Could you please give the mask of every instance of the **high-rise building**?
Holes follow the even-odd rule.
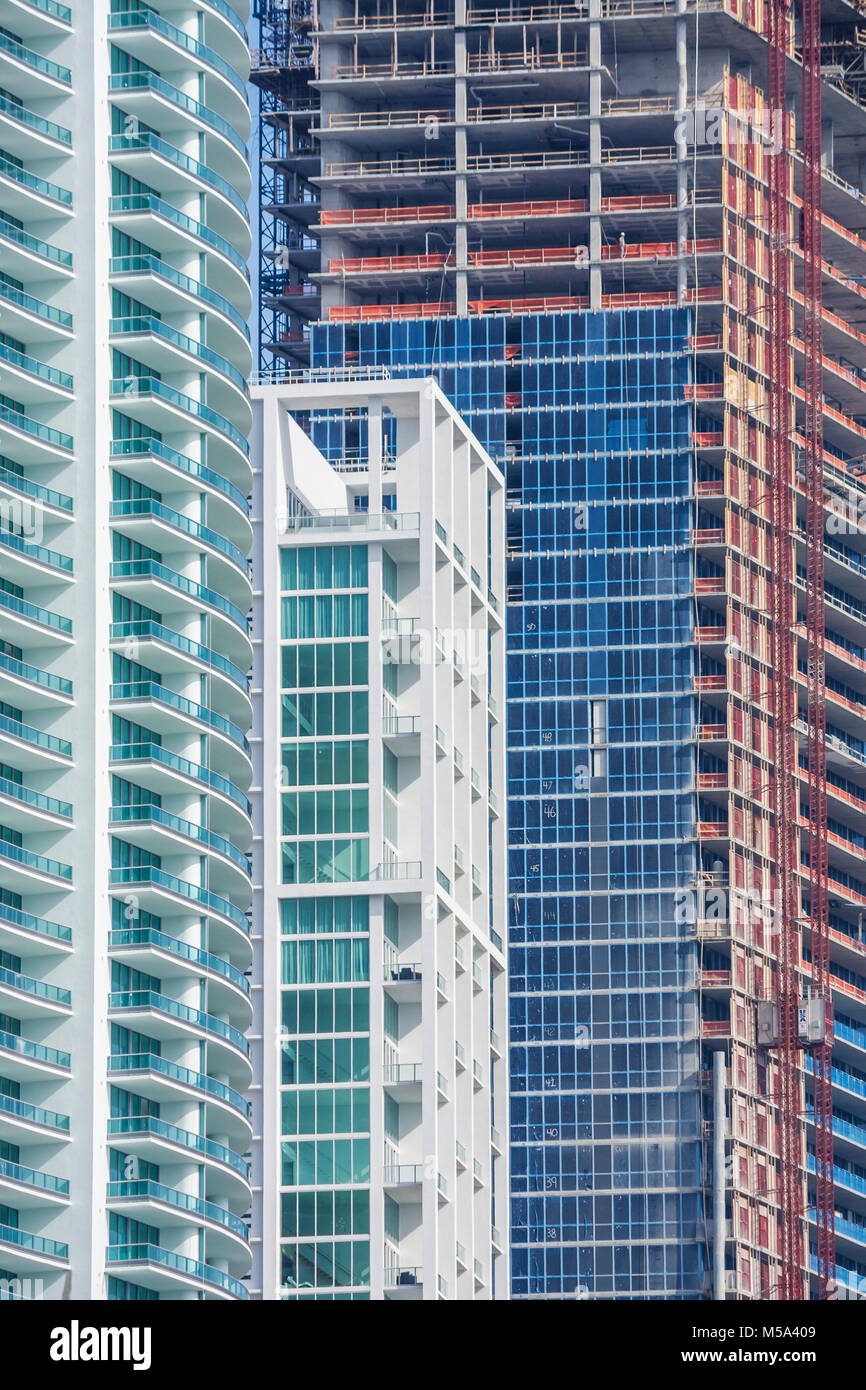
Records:
[[[248,374],[249,256],[245,0],[89,0],[0,0],[0,776],[0,1277],[34,1280],[33,1296],[93,1299],[236,1299],[247,1297],[248,1211],[250,962],[250,644]]]
[[[800,14],[785,17],[786,111],[768,109],[768,5],[762,0],[586,0],[557,4],[319,0],[314,32],[318,115],[322,320],[312,331],[311,371],[386,369],[392,378],[431,374],[506,475],[508,506],[508,761],[512,1246],[514,1298],[777,1298],[783,1281],[780,1138],[792,1125],[801,1160],[787,1216],[805,1235],[804,1271],[816,1271],[812,1056],[805,1050],[780,1117],[779,1055],[756,1017],[777,990],[775,748],[772,722],[771,603],[780,554],[794,570],[799,622],[807,623],[805,505],[793,461],[784,536],[773,550],[769,502],[778,364],[772,348],[772,266],[792,325],[781,392],[793,426],[789,449],[809,448],[805,295],[804,182]],[[832,1069],[836,1271],[844,1291],[866,1278],[866,950],[862,931],[866,621],[862,583],[864,394],[862,158],[866,133],[857,6],[827,0],[821,37],[823,108],[823,448],[828,499],[825,590],[831,983],[837,1016]],[[793,668],[802,737],[795,825],[799,979],[805,995],[811,975],[807,640],[801,625]],[[365,419],[336,407],[308,427],[328,459],[365,444]],[[770,203],[767,184],[786,119],[791,121],[790,199]]]
[[[507,1159],[503,1147],[507,1094],[505,1032],[504,631],[504,479],[432,380],[356,380],[338,371],[325,382],[254,388],[255,668],[254,914],[257,1078],[253,1171],[256,1250],[252,1293],[267,1299],[471,1300],[507,1297]],[[365,447],[326,460],[299,424],[338,409],[365,420]]]

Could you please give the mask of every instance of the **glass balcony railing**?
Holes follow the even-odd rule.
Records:
[[[0,966],[0,984],[4,985],[44,1000],[66,1006],[71,1005],[71,993],[69,989],[51,984]]]
[[[0,113],[8,116],[39,133],[71,147],[72,138],[71,131],[64,127],[35,113],[4,95],[0,93]]]
[[[222,733],[249,756],[250,748],[246,735],[236,724],[209,708],[195,703],[158,684],[151,682],[134,682],[112,684],[110,695],[111,700],[152,700],[166,705]]]
[[[0,342],[0,358],[11,366],[60,389],[70,391],[74,390],[74,380],[71,374],[56,369],[27,354],[18,351]]]
[[[207,405],[184,394],[155,377],[143,377],[131,382],[126,378],[113,379],[110,384],[111,395],[123,396],[128,400],[131,395],[151,395],[211,426],[227,438],[248,458],[249,454],[249,444],[247,439],[230,421]]]
[[[60,878],[71,883],[73,870],[71,866],[39,854],[34,853],[21,847],[0,839],[0,857],[17,864],[26,869]]]
[[[249,677],[234,664],[216,652],[179,634],[159,623],[149,620],[133,620],[111,624],[111,636],[116,639],[136,637],[163,643],[220,672],[233,682],[246,695],[249,690]]]
[[[68,1247],[65,1243],[30,1233],[15,1227],[0,1225],[0,1242],[4,1242],[35,1253],[58,1259],[68,1260]]]
[[[26,0],[26,2],[34,8],[63,23],[71,26],[72,18],[70,8],[56,0]]]
[[[64,1196],[69,1194],[69,1181],[25,1166],[16,1162],[0,1159],[0,1177],[54,1194]]]
[[[248,281],[249,273],[247,263],[230,242],[213,229],[182,212],[156,194],[136,193],[112,196],[109,202],[109,213],[152,213],[170,222],[187,234],[207,244],[229,261]]]
[[[0,409],[0,419],[4,424],[29,435],[44,444],[70,452],[74,451],[74,440],[72,436],[35,420],[27,415],[3,405]]]
[[[207,890],[152,866],[131,867],[133,866],[111,868],[109,878],[111,885],[143,884],[154,884],[189,900],[197,906],[224,916],[248,936],[250,929],[249,919],[231,902]]]
[[[248,996],[250,991],[249,979],[229,962],[218,956],[155,929],[139,928],[117,928],[109,932],[109,947],[122,948],[141,946],[150,946],[170,953],[223,977]]]
[[[67,819],[71,819],[73,814],[73,808],[72,804],[34,790],[10,779],[0,776],[0,795],[17,801],[40,811]]]
[[[354,529],[375,531],[382,530],[418,530],[420,523],[420,514],[388,512],[377,514],[365,512],[340,512],[336,513],[323,513],[307,516],[300,515],[288,518],[287,529]]]
[[[242,97],[246,98],[246,91],[240,75],[215,51],[164,19],[153,10],[134,10],[123,13],[109,15],[108,31],[148,28],[166,38],[218,72],[230,82]]]
[[[26,1058],[30,1060],[66,1069],[71,1066],[71,1058],[68,1052],[62,1051],[34,1042],[19,1035],[0,1030],[0,1049]]]
[[[71,191],[30,173],[4,156],[0,155],[0,177],[5,177],[16,182],[39,196],[71,208],[73,199]]]
[[[245,31],[243,22],[235,10],[224,0],[204,0],[204,4],[229,22],[241,36],[245,37]]]
[[[71,86],[71,73],[69,68],[56,63],[37,52],[26,47],[21,43],[7,34],[0,32],[0,50],[13,59],[48,77]]]
[[[73,571],[73,561],[70,557],[28,540],[0,523],[0,543],[44,564],[68,573]],[[0,418],[6,418],[4,414]]]
[[[223,1207],[153,1180],[108,1182],[107,1189],[107,1199],[148,1199],[199,1215],[204,1219],[230,1230],[244,1240],[248,1238],[247,1228],[242,1219]]]
[[[71,929],[67,927],[39,917],[8,905],[0,903],[0,921],[4,921],[18,929],[35,933],[56,939],[63,942],[71,942],[72,938]]]
[[[110,274],[151,274],[175,286],[185,293],[214,308],[233,323],[249,341],[249,329],[245,321],[234,305],[223,296],[200,282],[177,270],[155,255],[140,254],[113,257],[109,263]]]
[[[140,90],[146,89],[156,93],[172,104],[226,139],[245,161],[249,158],[246,145],[236,130],[221,116],[210,108],[183,92],[156,73],[147,71],[132,71],[113,75],[109,79],[109,92]]]
[[[124,1116],[111,1118],[108,1123],[108,1136],[113,1137],[144,1135],[150,1134],[230,1167],[247,1182],[249,1178],[249,1168],[245,1159],[222,1144],[178,1127],[152,1116]],[[4,1098],[0,1095],[0,1109]]]
[[[173,753],[159,744],[142,742],[112,745],[109,752],[110,761],[134,761],[149,760],[162,765],[177,773],[201,783],[211,790],[229,798],[249,817],[253,812],[248,797],[228,779],[208,768]]]
[[[113,336],[138,335],[148,333],[161,339],[225,376],[243,393],[246,389],[246,383],[242,374],[226,359],[198,341],[171,327],[153,315],[140,315],[123,318],[110,319],[109,330]]]
[[[70,1121],[69,1116],[48,1110],[0,1093],[0,1112],[41,1126],[59,1131],[68,1132],[70,1128]]]
[[[243,1283],[226,1272],[151,1244],[139,1244],[107,1247],[106,1257],[109,1264],[154,1264],[178,1273],[183,1276],[219,1287],[234,1297],[246,1300],[249,1291]]]
[[[68,740],[62,739],[4,715],[0,714],[0,731],[11,737],[54,754],[68,758],[72,756],[72,745]]]
[[[60,677],[0,652],[0,669],[4,670],[18,678],[65,696],[73,696],[73,683],[65,677]]]
[[[155,805],[129,806],[113,806],[110,811],[111,823],[141,824],[148,823],[158,825],[194,841],[227,857],[249,877],[250,871],[249,862],[244,854],[230,841],[206,828],[167,812],[162,807]]]
[[[109,1072],[124,1072],[149,1070],[184,1085],[206,1093],[226,1103],[248,1120],[250,1113],[250,1105],[238,1091],[206,1074],[191,1070],[168,1060],[159,1054],[151,1053],[111,1055],[108,1060]]]
[[[71,513],[73,509],[73,499],[67,495],[60,493],[36,483],[25,476],[0,465],[0,483],[46,504]]]
[[[72,634],[72,624],[71,620],[10,593],[0,590],[0,607],[42,626],[67,634]],[[0,542],[6,543],[6,537],[0,531]]]
[[[109,136],[109,153],[142,150],[150,150],[223,197],[236,211],[248,226],[248,214],[245,202],[235,188],[224,178],[208,166],[185,154],[153,132],[140,130],[134,134],[117,134]]]
[[[70,313],[58,309],[54,306],[13,286],[0,281],[0,298],[45,321],[53,323],[71,331],[73,327],[73,317]]]
[[[195,539],[199,539],[218,550],[248,575],[247,558],[239,548],[220,534],[208,527],[152,498],[145,497],[116,501],[111,504],[111,516],[154,516]]]
[[[112,442],[111,451],[113,457],[144,457],[149,454],[156,458],[218,490],[235,503],[245,516],[249,516],[249,503],[247,498],[235,485],[206,465],[177,452],[155,438],[140,440],[116,440]]]
[[[248,631],[247,616],[236,605],[219,593],[188,578],[158,561],[152,560],[111,561],[110,574],[112,579],[152,578],[166,584],[203,604],[216,610],[232,621],[247,635]]]
[[[73,264],[73,258],[71,253],[56,247],[24,231],[0,215],[0,237],[13,241],[23,248],[42,258],[71,269]]]
[[[134,1010],[152,1010],[199,1029],[232,1045],[245,1056],[249,1056],[249,1044],[245,1036],[237,1028],[214,1016],[180,1002],[153,990],[112,991],[108,997],[109,1009]]]

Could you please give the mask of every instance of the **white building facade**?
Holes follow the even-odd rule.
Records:
[[[505,1032],[504,635],[501,616],[504,576],[504,489],[502,475],[431,380],[345,380],[337,379],[254,387],[254,697],[257,743],[254,753],[254,1119],[253,1164],[255,1249],[252,1294],[267,1299],[468,1300],[506,1297],[507,1190]],[[363,446],[320,453],[311,440],[321,420],[363,420]]]
[[[249,427],[248,138],[246,0],[161,0],[157,9],[105,0],[0,0],[0,928],[0,1278],[33,1297],[87,1299],[240,1299],[248,1297],[248,1118],[250,990],[250,728]]]

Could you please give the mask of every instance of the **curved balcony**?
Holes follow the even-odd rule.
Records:
[[[251,473],[248,441],[232,422],[206,404],[188,396],[155,377],[143,377],[132,381],[122,378],[110,382],[111,402],[121,408],[132,406],[142,423],[154,426],[160,433],[169,433],[174,429],[189,432],[191,418],[207,437],[210,462],[243,492],[251,488]]]
[[[15,553],[9,556],[10,568],[4,568],[4,576],[10,579],[17,580],[20,574],[23,579],[33,578],[32,565],[37,565],[41,569],[54,570],[71,577],[73,569],[73,561],[70,557],[31,541],[11,530],[0,522],[0,545],[6,550]],[[14,572],[17,560],[20,566],[19,572]],[[56,626],[50,622],[44,622],[45,626]]]
[[[239,1272],[246,1272],[249,1266],[248,1231],[245,1222],[227,1208],[180,1190],[152,1180],[108,1182],[107,1201],[111,1209],[155,1225],[160,1229],[176,1226],[186,1227],[202,1223],[205,1228],[205,1237],[211,1254],[240,1262]]]
[[[208,918],[209,943],[218,952],[223,950],[227,954],[233,949],[249,948],[250,923],[246,915],[228,900],[201,887],[152,866],[114,868],[109,871],[110,887],[122,890],[134,887],[142,907],[164,917],[190,914],[191,910]]]
[[[3,249],[4,261],[9,273],[24,281],[30,276],[65,278],[71,276],[73,268],[73,257],[71,253],[26,232],[0,213],[0,243]]]
[[[108,15],[109,33],[120,31],[119,38],[124,50],[159,70],[173,70],[175,66],[188,68],[190,58],[206,69],[204,77],[218,79],[216,89],[232,114],[232,122],[240,134],[249,134],[250,119],[245,83],[239,71],[231,66],[220,53],[174,25],[151,9]]]
[[[192,974],[208,981],[208,989],[225,984],[227,990],[236,991],[248,1002],[250,995],[250,981],[238,967],[221,956],[217,956],[190,943],[151,928],[130,927],[113,929],[109,934],[109,949],[112,956],[137,969],[144,969],[148,974],[158,970],[161,979]],[[249,966],[252,951],[248,948],[242,956],[245,965]]]
[[[229,539],[215,530],[153,498],[144,497],[116,501],[111,504],[111,516],[115,518],[140,519],[146,523],[135,529],[135,536],[154,548],[160,548],[173,540],[176,545],[178,533],[186,540],[196,543],[196,547],[208,552],[215,558],[228,561],[242,575],[242,583],[238,584],[234,572],[228,576],[241,598],[249,603],[251,592],[248,561],[243,551]]]
[[[223,116],[181,90],[156,72],[136,71],[112,75],[109,79],[109,100],[116,95],[120,96],[123,110],[141,117],[146,124],[185,137],[193,136],[207,139],[207,165],[247,198],[251,185],[248,153],[243,138]]]
[[[73,510],[73,499],[67,495],[41,485],[0,465],[0,488],[6,488],[39,501],[42,505],[62,513],[71,514]]]
[[[249,1043],[241,1031],[223,1020],[153,990],[112,991],[108,997],[109,1015],[134,1021],[133,1026],[153,1037],[184,1041],[193,1040],[206,1043],[209,1051],[215,1053],[218,1061],[212,1068],[242,1076],[245,1086],[252,1079],[252,1069],[249,1062]]]
[[[40,422],[21,412],[6,406],[0,406],[0,421],[10,442],[6,447],[15,461],[24,464],[32,463],[37,464],[56,461],[58,455],[71,458],[74,448],[73,436]]]
[[[161,795],[171,795],[189,789],[197,796],[208,795],[220,799],[222,807],[233,823],[238,839],[250,837],[252,807],[245,793],[227,778],[202,765],[193,762],[152,741],[133,744],[119,744],[110,746],[109,759],[111,764],[119,764],[128,771],[130,764],[136,764],[135,775],[142,785]],[[211,806],[212,813],[217,811],[215,801]]]
[[[10,742],[16,765],[23,771],[33,768],[40,769],[57,768],[69,765],[72,757],[72,745],[68,740],[62,739],[0,713],[0,733]]]
[[[219,392],[225,416],[243,432],[248,432],[251,421],[251,410],[246,394],[246,380],[233,364],[197,340],[171,327],[154,315],[140,315],[134,317],[111,320],[109,326],[111,344],[128,353],[156,372],[182,372],[186,375],[196,372],[207,379],[212,389]]]
[[[211,345],[224,355],[233,353],[240,361],[245,377],[251,369],[251,351],[247,324],[232,302],[207,286],[171,266],[157,255],[139,254],[113,257],[108,265],[113,285],[120,285],[126,292],[159,312],[193,311],[206,317],[208,338],[215,339]]]
[[[24,404],[69,400],[74,390],[74,380],[71,374],[57,369],[28,354],[20,352],[4,343],[0,343],[0,359],[4,364],[4,379],[15,394],[15,398]]]
[[[152,1116],[112,1117],[108,1123],[108,1139],[123,1138],[126,1147],[157,1164],[190,1160],[190,1155],[207,1166],[208,1189],[212,1193],[224,1191],[245,1208],[251,1199],[248,1163],[242,1156],[220,1143]]]
[[[232,781],[248,780],[250,775],[250,748],[245,734],[237,725],[211,709],[191,701],[160,685],[150,682],[112,684],[110,695],[113,704],[121,706],[125,715],[134,722],[145,723],[157,733],[188,734],[191,729],[200,734],[206,732],[217,739],[224,773]]]
[[[25,1197],[27,1208],[43,1202],[48,1205],[65,1204],[69,1194],[69,1181],[15,1162],[0,1159],[0,1190],[6,1189],[11,1196],[13,1206],[17,1198]]]
[[[5,967],[0,967],[0,994],[21,1019],[32,1017],[60,1018],[69,1016],[71,1009],[71,994],[69,990]]]
[[[205,31],[205,37],[209,44],[220,51],[245,78],[249,72],[249,54],[244,20],[235,8],[225,0],[200,0]],[[245,5],[244,14],[249,16],[249,5]]]
[[[231,657],[249,667],[251,663],[251,647],[248,637],[247,615],[221,593],[181,574],[158,560],[111,561],[110,576],[115,588],[142,602],[147,608],[163,610],[168,607],[186,617],[193,616],[207,610],[213,618],[227,621],[231,626],[226,633],[220,632],[221,645],[227,648]]]
[[[0,943],[14,952],[37,949],[40,954],[46,951],[68,952],[71,948],[72,936],[70,928],[10,906],[0,902]]]
[[[0,1135],[10,1134],[14,1139],[18,1139],[23,1131],[41,1138],[48,1137],[54,1140],[64,1140],[70,1137],[70,1117],[16,1098],[0,1094]]]
[[[72,135],[70,130],[36,113],[25,106],[0,93],[0,145],[10,153],[26,161],[53,156],[71,154]]]
[[[137,1283],[146,1282],[147,1286],[168,1291],[176,1291],[181,1288],[198,1288],[215,1298],[228,1299],[245,1299],[249,1296],[246,1286],[231,1275],[219,1269],[175,1253],[156,1245],[141,1244],[122,1246],[109,1246],[105,1254],[109,1268],[120,1268]]]
[[[4,33],[0,33],[0,85],[12,90],[23,98],[32,96],[37,99],[55,98],[59,95],[68,95],[71,90],[72,76],[69,68],[55,62]]]
[[[214,1120],[234,1143],[246,1147],[252,1135],[249,1104],[236,1089],[208,1075],[177,1064],[154,1052],[138,1054],[113,1055],[108,1058],[108,1072],[125,1086],[132,1086],[136,1093],[165,1104],[192,1098],[198,1104],[214,1104],[220,1108],[220,1116]]]
[[[72,866],[40,854],[36,854],[22,847],[0,839],[0,863],[3,867],[4,885],[13,891],[22,892],[32,891],[36,888],[61,887],[71,884],[73,875]]]
[[[71,1070],[71,1059],[69,1053],[24,1038],[19,1035],[0,1030],[0,1066],[4,1075],[23,1081],[29,1081],[42,1076],[63,1076]]]
[[[63,1269],[68,1263],[68,1245],[15,1227],[0,1225],[0,1259],[7,1268],[11,1262],[15,1264],[17,1272],[23,1269],[30,1271]],[[15,1258],[10,1261],[10,1254]]]
[[[50,704],[66,706],[71,703],[73,694],[73,683],[67,679],[0,652],[0,696],[13,704],[26,703],[30,708]]]
[[[250,867],[247,858],[231,841],[209,829],[170,813],[159,806],[113,806],[108,817],[121,835],[125,829],[132,837],[136,845],[162,856],[183,853],[207,856],[209,885],[223,894],[250,892]]]
[[[194,251],[208,260],[208,282],[214,289],[218,288],[236,303],[241,313],[250,312],[252,300],[247,263],[232,243],[214,229],[182,212],[157,194],[137,193],[112,196],[109,202],[109,212],[112,223],[121,227],[132,236],[159,251]]]
[[[70,619],[0,589],[0,634],[17,645],[33,640],[35,634],[44,642],[58,641],[65,646],[72,640],[72,623]],[[15,564],[4,567],[9,578],[14,578]],[[28,572],[28,567],[20,566],[26,571],[19,577],[25,581],[32,578],[32,573]],[[6,545],[8,537],[0,530],[0,545]]]
[[[166,190],[176,188],[186,194],[204,195],[215,200],[216,205],[209,213],[207,220],[231,229],[230,239],[240,248],[242,255],[248,255],[251,248],[251,237],[245,200],[235,187],[211,167],[185,154],[176,147],[153,132],[141,131],[134,134],[110,135],[109,152],[112,164],[144,183]]]
[[[209,507],[217,509],[220,533],[229,538],[234,537],[238,549],[245,555],[251,548],[252,532],[249,520],[249,504],[245,495],[232,483],[207,465],[170,448],[155,438],[143,440],[114,440],[111,447],[112,466],[119,471],[126,472],[164,492],[176,487],[188,493],[191,478],[208,494]]]
[[[0,776],[0,816],[5,824],[13,828],[38,830],[45,828],[46,822],[50,825],[64,825],[72,820],[73,812],[72,804],[34,790],[13,780]]]
[[[37,337],[43,340],[62,342],[70,341],[73,335],[73,318],[71,314],[12,285],[0,282],[0,300],[3,304],[4,331],[8,331],[20,337]]]
[[[24,220],[52,215],[72,215],[73,196],[70,190],[29,172],[0,154],[0,193],[4,213]]]
[[[37,34],[44,37],[53,38],[64,32],[68,32],[72,24],[71,8],[58,0],[16,0],[17,6],[26,5],[26,31],[24,22],[25,13],[21,11],[16,19],[16,27],[20,30],[25,30],[26,35]]]
[[[252,723],[248,679],[243,671],[218,653],[175,632],[161,623],[151,620],[131,620],[111,624],[111,639],[124,644],[132,637],[137,639],[143,660],[166,673],[171,670],[210,674],[224,683],[224,692],[229,715],[235,722],[242,721],[248,725]]]

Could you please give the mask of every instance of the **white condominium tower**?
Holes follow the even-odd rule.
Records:
[[[254,914],[257,1079],[253,1173],[257,1250],[251,1291],[264,1299],[485,1300],[506,1295],[505,1065],[503,633],[504,491],[502,475],[431,380],[357,380],[340,371],[309,383],[268,385],[254,390],[255,665]]]
[[[249,581],[248,313],[247,0],[0,0],[0,907],[0,1276],[31,1297],[87,1299],[238,1299],[248,1295],[249,1121],[250,924]]]

